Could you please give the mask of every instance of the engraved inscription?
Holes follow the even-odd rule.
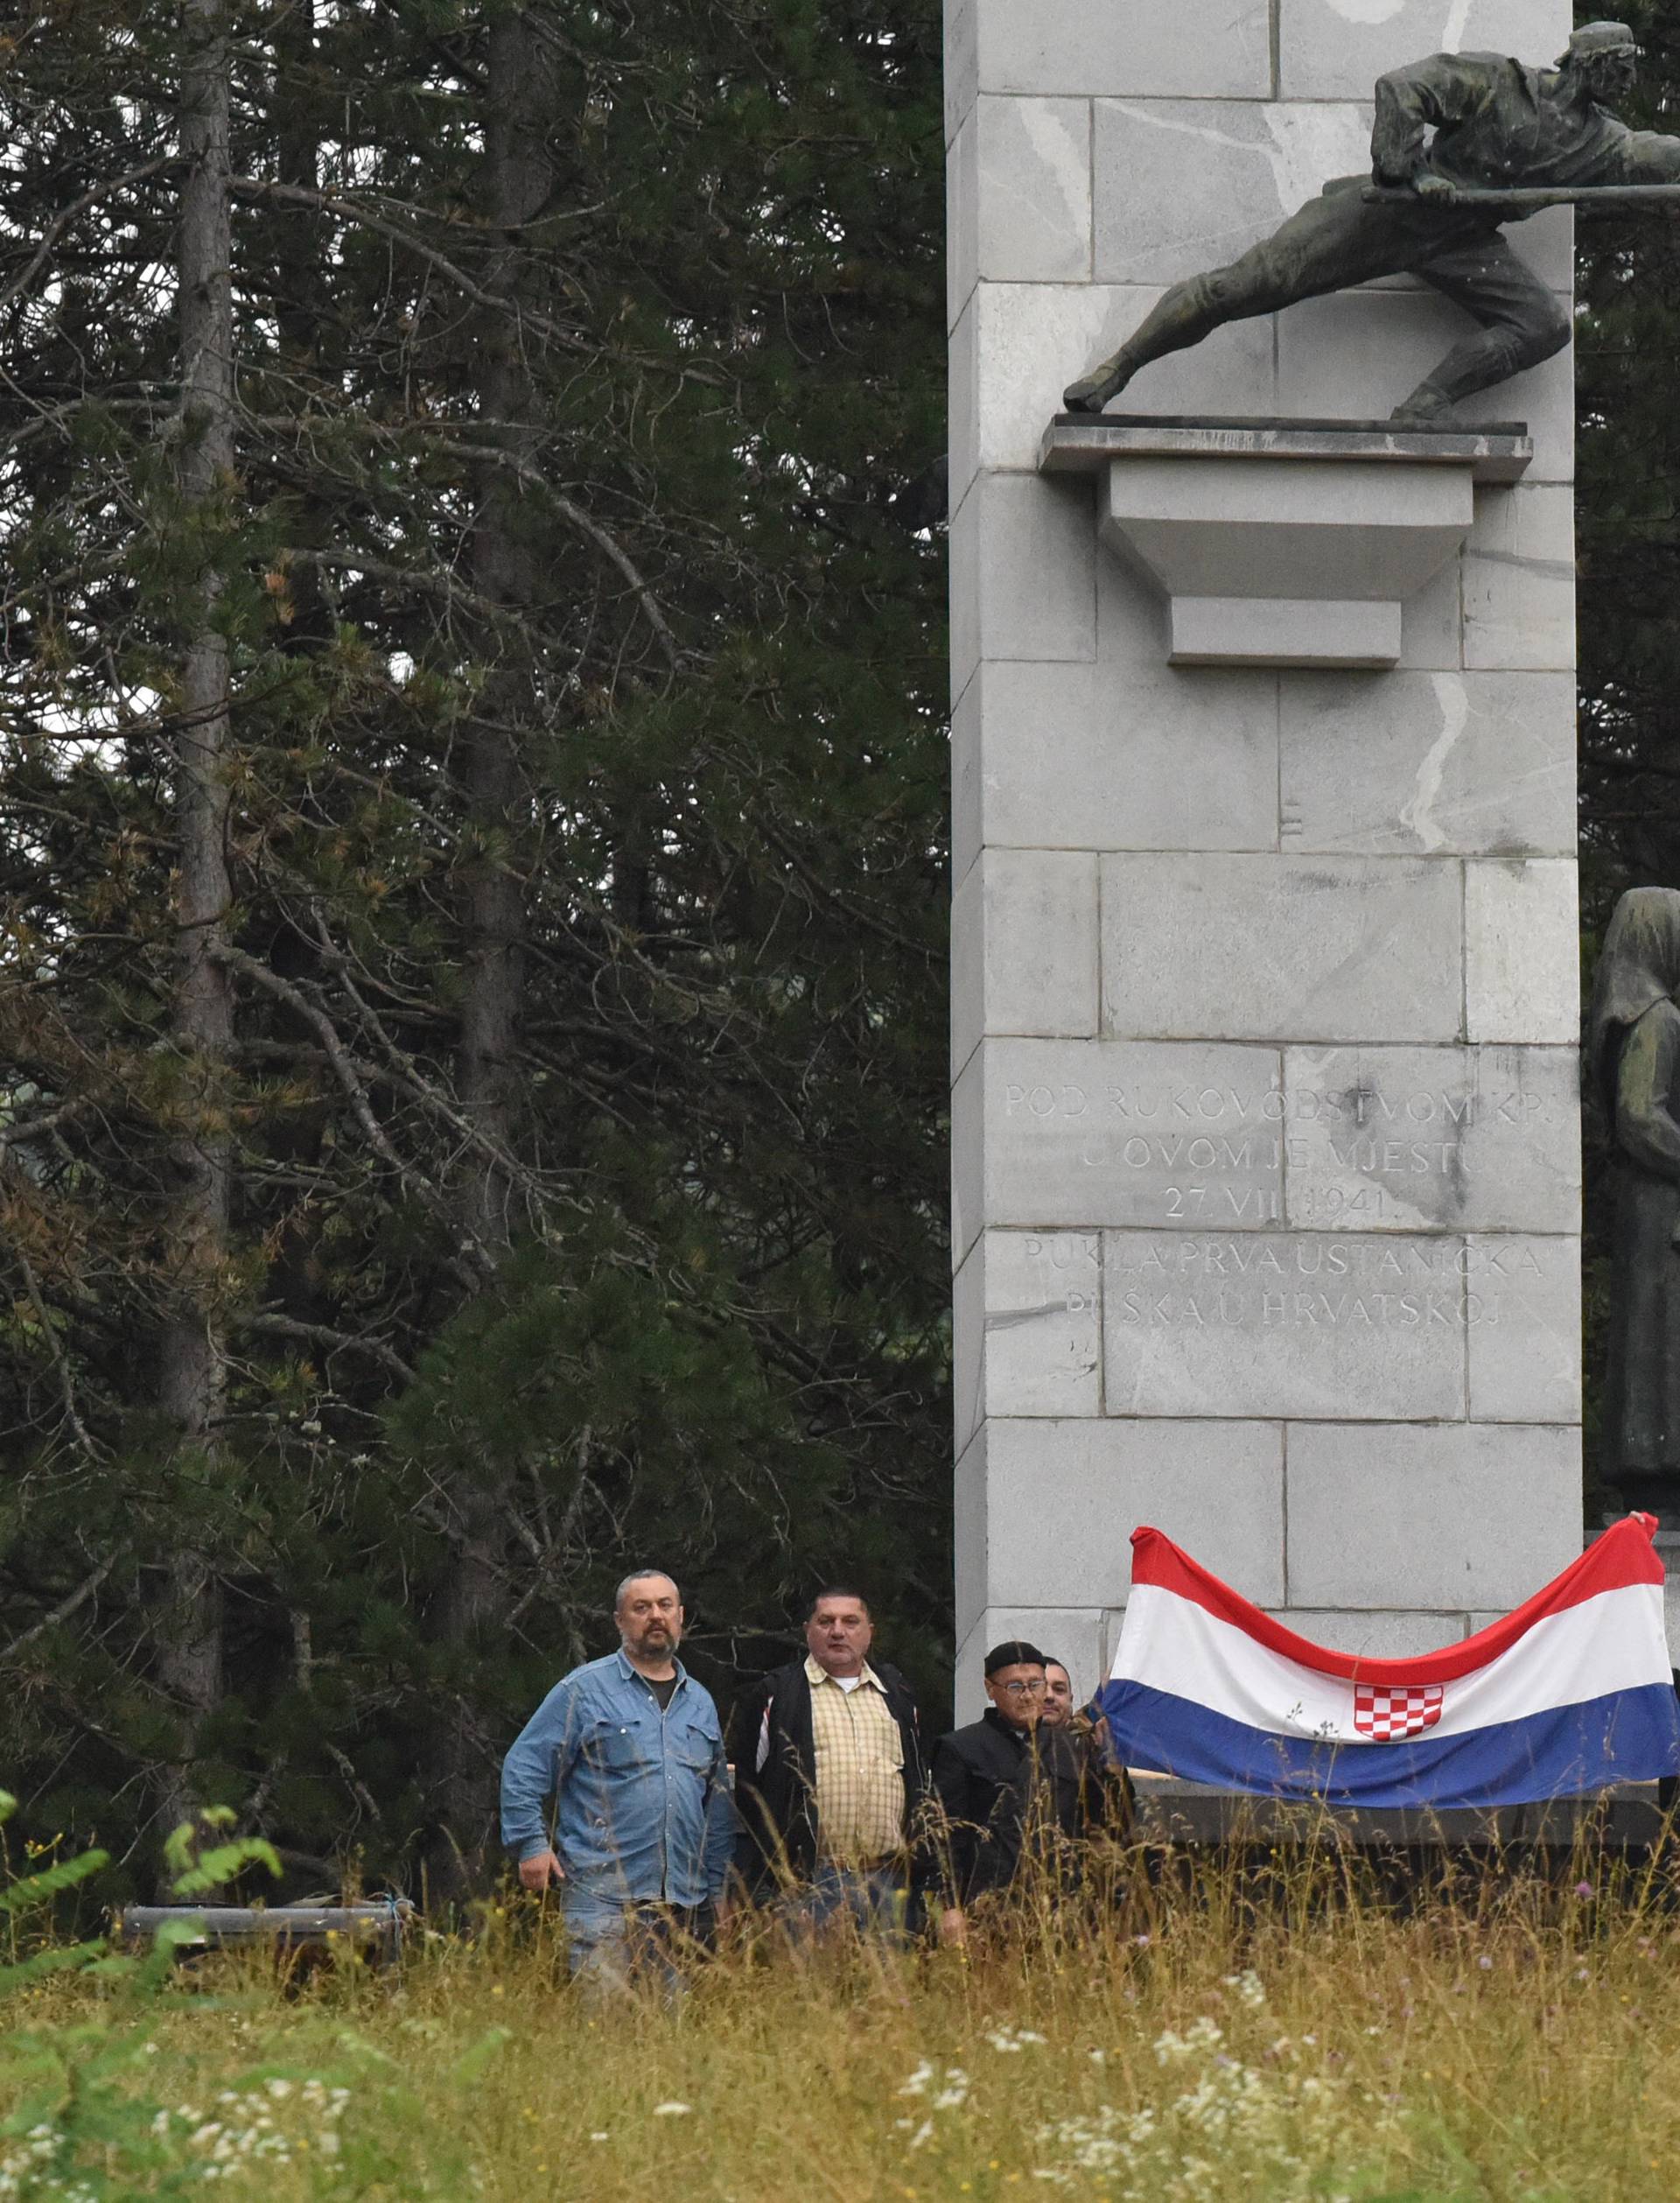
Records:
[[[1161,1238],[1117,1242],[1112,1320],[1119,1329],[1224,1326],[1256,1330],[1497,1325],[1503,1284],[1541,1277],[1541,1262],[1534,1245],[1442,1239],[1360,1240],[1316,1235],[1259,1240]]]
[[[1161,1076],[1166,1049],[1143,1043],[1104,1048],[1109,1063],[1129,1076],[1003,1079],[993,1095],[1000,1147],[1022,1205],[1012,1211],[1023,1223],[1087,1221],[1211,1229],[1564,1231],[1572,1228],[1578,1190],[1575,1081],[1568,1053],[1561,1049],[1399,1048],[1228,1051],[1223,1058],[1246,1071],[1242,1078]],[[1063,1055],[1054,1068],[1085,1070],[1090,1055]],[[1054,1181],[1054,1204],[1032,1210],[1033,1193]]]

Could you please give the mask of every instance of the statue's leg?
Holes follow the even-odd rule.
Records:
[[[1564,305],[1498,233],[1424,263],[1416,270],[1426,282],[1460,305],[1481,326],[1457,346],[1394,411],[1395,420],[1426,420],[1449,410],[1455,403],[1553,355],[1569,342],[1572,324]]]
[[[1264,241],[1230,264],[1182,281],[1168,289],[1137,330],[1116,352],[1066,389],[1063,401],[1070,410],[1097,412],[1144,366],[1159,358],[1195,345],[1224,323],[1268,313],[1303,295],[1292,288],[1286,267],[1274,252],[1274,239]]]
[[[1098,413],[1141,368],[1167,354],[1194,346],[1225,323],[1269,313],[1289,305],[1412,265],[1418,256],[1410,210],[1397,217],[1392,209],[1362,203],[1356,178],[1309,201],[1274,233],[1230,263],[1172,285],[1121,348],[1068,388],[1063,402],[1072,410]]]

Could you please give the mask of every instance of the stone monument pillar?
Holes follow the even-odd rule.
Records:
[[[1560,1569],[1581,1548],[1572,360],[1567,351],[1464,409],[1471,422],[1527,424],[1527,435],[1404,439],[1334,425],[1382,417],[1468,324],[1454,305],[1404,277],[1237,324],[1141,372],[1113,409],[1144,428],[1051,427],[1063,385],[1130,332],[1168,283],[1236,256],[1334,177],[1368,168],[1372,84],[1380,72],[1447,46],[1550,60],[1571,28],[1563,0],[1406,0],[1385,9],[1306,0],[948,0],[947,32],[954,729],[953,1092],[958,1692],[971,1708],[986,1643],[1029,1633],[1090,1689],[1106,1671],[1128,1586],[1129,1531],[1148,1520],[1301,1632],[1348,1649],[1410,1653],[1463,1635]],[[1510,228],[1509,242],[1568,303],[1570,216],[1561,208]],[[1208,416],[1320,424],[1299,431],[1205,426]]]

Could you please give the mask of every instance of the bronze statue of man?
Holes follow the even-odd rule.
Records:
[[[1172,285],[1120,350],[1066,390],[1068,408],[1096,414],[1147,363],[1195,344],[1224,323],[1268,313],[1300,300],[1402,272],[1411,272],[1461,306],[1479,324],[1393,412],[1396,422],[1424,422],[1562,349],[1572,327],[1565,308],[1499,234],[1510,212],[1454,203],[1457,191],[1670,184],[1680,179],[1680,137],[1629,130],[1607,108],[1634,83],[1638,47],[1627,25],[1600,21],[1575,31],[1554,70],[1532,67],[1502,55],[1439,53],[1378,80],[1371,151],[1375,183],[1407,195],[1377,202],[1364,197],[1365,177],[1338,178],[1268,237],[1228,265]]]
[[[1622,895],[1609,923],[1595,975],[1586,1036],[1585,1084],[1603,1112],[1614,1154],[1609,1336],[1602,1420],[1602,1466],[1626,1505],[1670,1514],[1680,1505],[1680,891],[1638,888]]]

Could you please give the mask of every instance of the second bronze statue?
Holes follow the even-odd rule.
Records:
[[[1172,286],[1121,349],[1066,389],[1065,403],[1074,411],[1099,412],[1144,366],[1196,344],[1219,326],[1388,276],[1411,272],[1462,307],[1478,325],[1393,411],[1396,422],[1424,422],[1563,349],[1572,332],[1566,306],[1516,255],[1500,231],[1508,212],[1455,203],[1454,192],[1530,186],[1592,188],[1680,181],[1680,137],[1629,130],[1606,107],[1634,84],[1638,51],[1631,32],[1620,23],[1600,22],[1578,29],[1554,69],[1536,68],[1496,54],[1438,54],[1377,81],[1371,179],[1407,195],[1373,202],[1363,195],[1367,177],[1340,178],[1236,261]]]

